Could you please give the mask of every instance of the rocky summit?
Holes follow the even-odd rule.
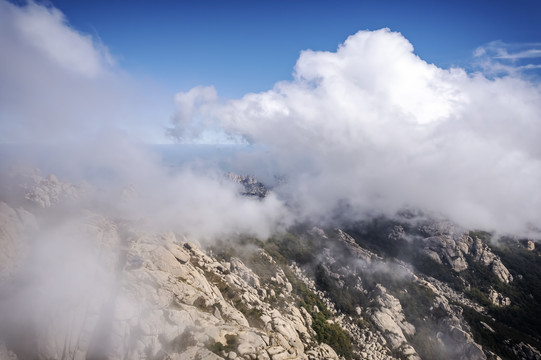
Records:
[[[18,183],[0,203],[0,359],[413,359],[541,359],[541,321],[539,307],[541,300],[541,257],[533,239],[499,237],[484,231],[463,229],[446,221],[410,213],[345,222],[338,227],[304,223],[278,232],[266,240],[243,234],[229,234],[220,239],[199,239],[183,233],[155,231],[136,221],[114,217],[90,205],[75,210],[73,202],[85,197],[87,191],[51,175],[43,177],[34,171]],[[247,187],[245,193],[256,201],[269,192],[255,178],[227,174],[228,178]]]

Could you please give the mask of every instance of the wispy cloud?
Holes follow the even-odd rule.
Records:
[[[541,68],[541,43],[507,43],[500,41],[494,41],[477,48],[474,52],[477,64],[487,75],[502,75],[511,74],[515,76],[520,75],[525,72]]]
[[[526,50],[511,54],[507,53],[497,56],[495,56],[495,58],[500,59],[508,59],[513,60],[529,58],[541,58],[541,50],[539,49],[528,49],[530,50]]]

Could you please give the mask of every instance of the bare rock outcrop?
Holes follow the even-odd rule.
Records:
[[[438,236],[430,237],[425,239],[426,244],[424,250],[425,254],[426,254],[440,264],[444,262],[450,265],[454,271],[459,272],[469,268],[464,255],[469,253],[469,249],[473,241],[469,237],[458,242],[449,235],[440,235]]]
[[[515,345],[512,349],[513,353],[516,355],[517,359],[534,360],[541,360],[541,352],[537,349],[530,345],[523,342],[520,343]]]
[[[35,218],[32,214],[22,208],[18,208],[14,209],[5,203],[0,201],[0,282],[9,277],[20,263],[28,247],[28,241],[27,237],[31,232],[36,230],[37,226]]]
[[[511,305],[511,301],[509,297],[506,297],[500,293],[493,289],[490,289],[489,292],[488,297],[491,302],[496,306],[501,307],[506,307]]]
[[[514,280],[509,271],[501,261],[501,259],[491,251],[488,245],[483,243],[477,236],[473,238],[467,234],[462,234],[458,236],[450,234],[441,234],[429,237],[424,239],[424,247],[423,252],[432,259],[441,264],[448,264],[455,272],[461,272],[469,268],[467,256],[470,256],[475,261],[490,268],[501,282],[508,283]]]
[[[282,286],[286,296],[293,289],[282,270],[274,275],[274,284],[262,285],[258,276],[238,258],[233,258],[228,262],[219,262],[193,243],[172,233],[157,235],[139,231],[127,223],[118,223],[94,214],[88,214],[75,234],[80,234],[90,243],[88,250],[96,255],[93,269],[96,273],[88,278],[95,282],[81,281],[80,287],[71,288],[72,284],[64,284],[71,295],[61,301],[48,303],[36,317],[30,312],[27,321],[40,324],[33,340],[34,348],[25,348],[12,342],[0,348],[7,359],[19,353],[22,357],[90,359],[102,358],[117,359],[133,358],[144,359],[297,359],[339,359],[329,346],[314,341],[310,314],[291,303],[280,309],[273,308],[261,295],[262,291],[271,292],[271,286]],[[10,255],[16,256],[15,244],[20,240],[19,226],[33,218],[0,202],[3,255],[4,259],[2,271],[9,277],[6,265]],[[9,319],[15,323],[22,319]]]
[[[406,320],[399,300],[387,292],[387,291],[382,285],[378,284],[375,291],[376,293],[375,297],[379,307],[373,311],[371,318],[378,329],[383,333],[391,348],[396,349],[400,349],[403,354],[409,359],[413,360],[420,359],[414,348],[409,345],[405,336],[415,334],[415,327]]]
[[[475,259],[477,261],[484,265],[489,267],[492,271],[502,282],[507,283],[513,281],[513,277],[503,263],[502,263],[500,258],[491,251],[488,245],[484,244],[477,236],[474,240],[471,252]]]
[[[263,246],[256,240],[240,252],[226,252],[216,246],[203,247],[196,238],[173,232],[157,232],[134,222],[83,209],[71,213],[66,205],[82,196],[81,188],[66,183],[53,176],[44,177],[31,171],[22,185],[24,202],[0,202],[0,315],[0,359],[46,358],[51,359],[226,359],[344,359],[337,354],[346,341],[348,354],[364,359],[389,360],[397,357],[418,360],[435,348],[445,357],[456,359],[498,359],[496,355],[474,342],[475,327],[468,318],[473,310],[483,316],[482,330],[496,335],[499,328],[487,316],[491,313],[468,292],[468,278],[461,272],[478,263],[489,268],[500,281],[508,284],[513,278],[498,256],[479,238],[448,223],[427,223],[421,232],[408,233],[408,225],[381,228],[364,248],[364,232],[350,232],[355,238],[341,229],[325,230],[318,228],[285,237],[287,241],[296,241],[299,253],[310,256],[288,257],[288,250],[276,255],[276,248]],[[375,241],[390,241],[405,245],[416,256],[420,250],[435,261],[450,266],[456,273],[443,269],[455,282],[434,279],[406,262],[408,256],[398,257]],[[508,348],[519,358],[539,359],[539,352],[531,344],[509,344]],[[497,291],[500,286],[482,287],[495,306],[510,306],[510,299]],[[229,175],[232,180],[259,189],[255,178]],[[303,236],[316,243],[304,248]],[[332,336],[345,342],[337,345]]]
[[[83,191],[81,187],[72,184],[58,179],[56,176],[51,174],[45,177],[38,174],[33,174],[33,176],[26,179],[25,188],[25,199],[32,203],[44,208],[48,208],[60,202],[79,199],[82,195]]]

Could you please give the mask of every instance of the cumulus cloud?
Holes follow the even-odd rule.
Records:
[[[204,119],[198,119],[196,115],[201,109],[202,106],[208,106],[217,101],[217,93],[214,87],[210,86],[206,87],[200,86],[192,89],[185,93],[179,93],[175,95],[175,100],[178,109],[173,118],[172,121],[176,126],[168,129],[168,134],[173,137],[182,140],[188,139],[188,140],[200,137],[202,132],[209,127],[208,121]]]
[[[136,112],[128,104],[136,102],[128,89],[132,83],[114,65],[106,48],[93,38],[73,30],[58,10],[33,3],[20,7],[1,0],[0,36],[5,49],[0,55],[0,137],[3,142],[47,142],[72,141],[69,150],[62,149],[48,157],[73,173],[107,174],[117,184],[135,183],[150,213],[168,217],[161,209],[174,208],[190,229],[211,228],[207,233],[216,235],[220,228],[246,232],[253,225],[257,234],[266,234],[288,214],[296,214],[287,221],[310,219],[316,221],[340,218],[354,219],[373,212],[391,214],[405,207],[415,207],[449,216],[463,225],[511,232],[524,230],[528,226],[540,227],[541,201],[536,187],[541,181],[541,150],[538,140],[541,135],[541,98],[539,85],[514,76],[488,77],[480,73],[469,74],[461,68],[442,69],[419,58],[408,40],[400,34],[386,29],[360,32],[350,37],[333,52],[308,50],[302,52],[296,64],[292,81],[278,82],[270,91],[248,94],[240,99],[226,101],[219,98],[213,87],[198,87],[175,96],[177,107],[168,134],[183,141],[209,139],[237,142],[241,139],[257,146],[238,159],[244,171],[287,179],[276,183],[275,196],[263,201],[251,202],[237,196],[235,188],[225,184],[214,169],[202,172],[189,165],[173,176],[162,169],[159,159],[132,141],[126,133]],[[536,52],[517,51],[498,54],[501,58],[532,58]]]
[[[174,97],[174,101],[177,109],[170,122],[174,125],[167,128],[166,132],[168,136],[183,144],[191,143],[214,144],[241,144],[246,143],[243,138],[231,133],[226,133],[217,120],[210,117],[197,115],[203,113],[220,102],[216,91],[213,86],[197,86],[186,92],[177,93]]]
[[[541,134],[541,90],[537,84],[509,76],[490,79],[479,73],[469,74],[461,68],[442,69],[427,63],[414,54],[412,45],[401,34],[383,29],[378,31],[361,31],[347,39],[335,52],[303,51],[296,64],[293,81],[280,82],[267,92],[246,95],[241,99],[199,106],[199,111],[193,117],[219,119],[225,131],[244,135],[250,142],[263,144],[273,159],[278,173],[287,177],[287,181],[275,190],[293,206],[301,217],[319,220],[332,218],[338,213],[343,216],[353,218],[372,212],[391,214],[404,207],[415,207],[445,215],[465,226],[512,232],[521,231],[532,225],[540,228],[541,202],[537,185],[541,182],[541,149],[537,140]]]

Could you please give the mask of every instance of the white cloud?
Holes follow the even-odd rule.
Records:
[[[249,232],[265,237],[279,223],[285,212],[281,202],[272,196],[262,201],[241,197],[237,187],[230,184],[213,168],[202,171],[205,165],[190,164],[173,175],[160,161],[160,157],[139,142],[137,135],[147,136],[146,132],[137,129],[148,125],[141,120],[147,120],[154,129],[163,130],[152,111],[156,109],[146,96],[153,91],[138,93],[144,84],[130,78],[110,63],[108,51],[91,37],[80,33],[71,28],[59,10],[30,2],[20,7],[0,0],[0,80],[0,143],[39,145],[32,152],[23,146],[17,148],[16,160],[24,158],[36,166],[54,170],[57,176],[89,181],[101,190],[96,192],[96,203],[105,203],[104,208],[113,216],[142,219],[161,230],[174,229],[197,236],[209,238],[232,232]],[[214,123],[205,117],[197,124],[197,114],[219,102],[213,87],[198,87],[185,94],[174,97],[179,107],[175,117],[177,125],[186,125],[190,128],[175,135],[203,138],[223,136],[223,140],[231,141],[227,134],[208,130]],[[138,194],[129,200],[121,201],[118,196],[127,184],[132,184]],[[147,119],[141,119],[141,113],[149,114]]]
[[[355,217],[368,212],[382,212],[390,214],[405,206],[421,208],[441,213],[466,226],[515,232],[524,230],[529,225],[541,226],[541,201],[537,185],[541,182],[541,148],[538,140],[541,135],[541,92],[539,86],[513,77],[489,79],[480,74],[469,75],[462,69],[441,69],[422,60],[414,54],[412,45],[400,34],[385,29],[373,32],[362,31],[350,37],[334,52],[303,51],[296,64],[294,81],[277,83],[273,89],[263,93],[249,94],[238,100],[198,106],[205,109],[194,116],[219,119],[226,131],[241,134],[253,142],[265,145],[277,167],[276,171],[289,179],[277,192],[296,208],[300,216],[312,219],[330,219],[340,212],[345,216]]]
[[[117,173],[118,183],[128,183],[135,179],[142,199],[137,216],[148,215],[169,224],[166,208],[182,215],[185,230],[214,236],[221,231],[250,231],[266,235],[277,222],[284,221],[285,209],[282,203],[287,203],[300,219],[329,220],[339,215],[354,218],[370,212],[392,213],[404,207],[419,207],[444,214],[466,226],[475,226],[506,231],[521,231],[528,223],[540,227],[541,201],[537,186],[541,181],[541,104],[540,86],[513,76],[489,79],[481,74],[469,74],[461,69],[444,70],[427,63],[414,54],[412,45],[400,34],[387,29],[360,32],[350,37],[335,52],[303,51],[296,64],[293,81],[279,82],[271,90],[230,101],[220,100],[213,87],[198,87],[175,97],[177,108],[169,133],[183,140],[217,138],[233,141],[240,136],[259,147],[238,161],[250,165],[252,171],[285,176],[287,181],[276,188],[277,197],[261,202],[250,202],[235,195],[236,190],[226,185],[214,175],[186,169],[174,178],[160,170],[156,159],[128,141],[119,124],[132,125],[139,105],[129,89],[134,82],[109,63],[107,51],[90,38],[71,29],[59,11],[32,3],[21,8],[0,0],[0,39],[5,50],[0,53],[0,139],[4,142],[54,142],[71,139],[77,143],[55,160],[79,173],[92,166]],[[42,44],[37,42],[42,33],[56,35]],[[255,158],[263,152],[264,160]],[[478,50],[480,56],[489,49]],[[69,55],[70,48],[78,49]]]
[[[148,130],[143,121],[161,115],[156,104],[163,106],[164,101],[156,101],[156,90],[131,78],[115,66],[105,46],[93,37],[78,32],[71,28],[59,10],[32,2],[19,6],[0,0],[0,43],[2,47],[0,54],[0,143],[32,142],[53,143],[60,141],[78,141],[82,138],[94,136],[104,128],[120,127],[133,134],[146,136]],[[155,112],[150,116],[146,107],[152,108]],[[170,110],[163,114],[164,122]]]
[[[506,59],[516,59],[533,58],[537,58],[541,57],[541,50],[539,49],[527,49],[529,50],[520,51],[516,53],[511,54],[507,53],[501,55],[495,56],[495,58]]]
[[[477,61],[477,65],[482,69],[485,74],[493,76],[493,75],[500,76],[504,75],[523,76],[526,74],[532,74],[531,70],[536,70],[540,68],[539,59],[541,59],[541,43],[507,43],[500,41],[494,41],[479,47],[474,51],[474,55]]]
[[[198,139],[204,137],[203,133],[212,125],[207,118],[201,118],[196,115],[200,112],[203,112],[205,107],[208,107],[217,101],[217,94],[215,88],[211,86],[206,87],[202,86],[198,86],[185,93],[179,93],[175,95],[174,100],[177,106],[177,111],[171,121],[176,125],[168,129],[168,134],[177,140],[182,141]]]
[[[63,14],[55,8],[42,6],[30,1],[26,6],[21,8],[5,3],[1,5],[4,11],[12,13],[12,19],[19,36],[22,40],[65,70],[89,77],[97,76],[113,63],[113,59],[103,45],[94,41],[92,37],[81,34],[69,27]]]

